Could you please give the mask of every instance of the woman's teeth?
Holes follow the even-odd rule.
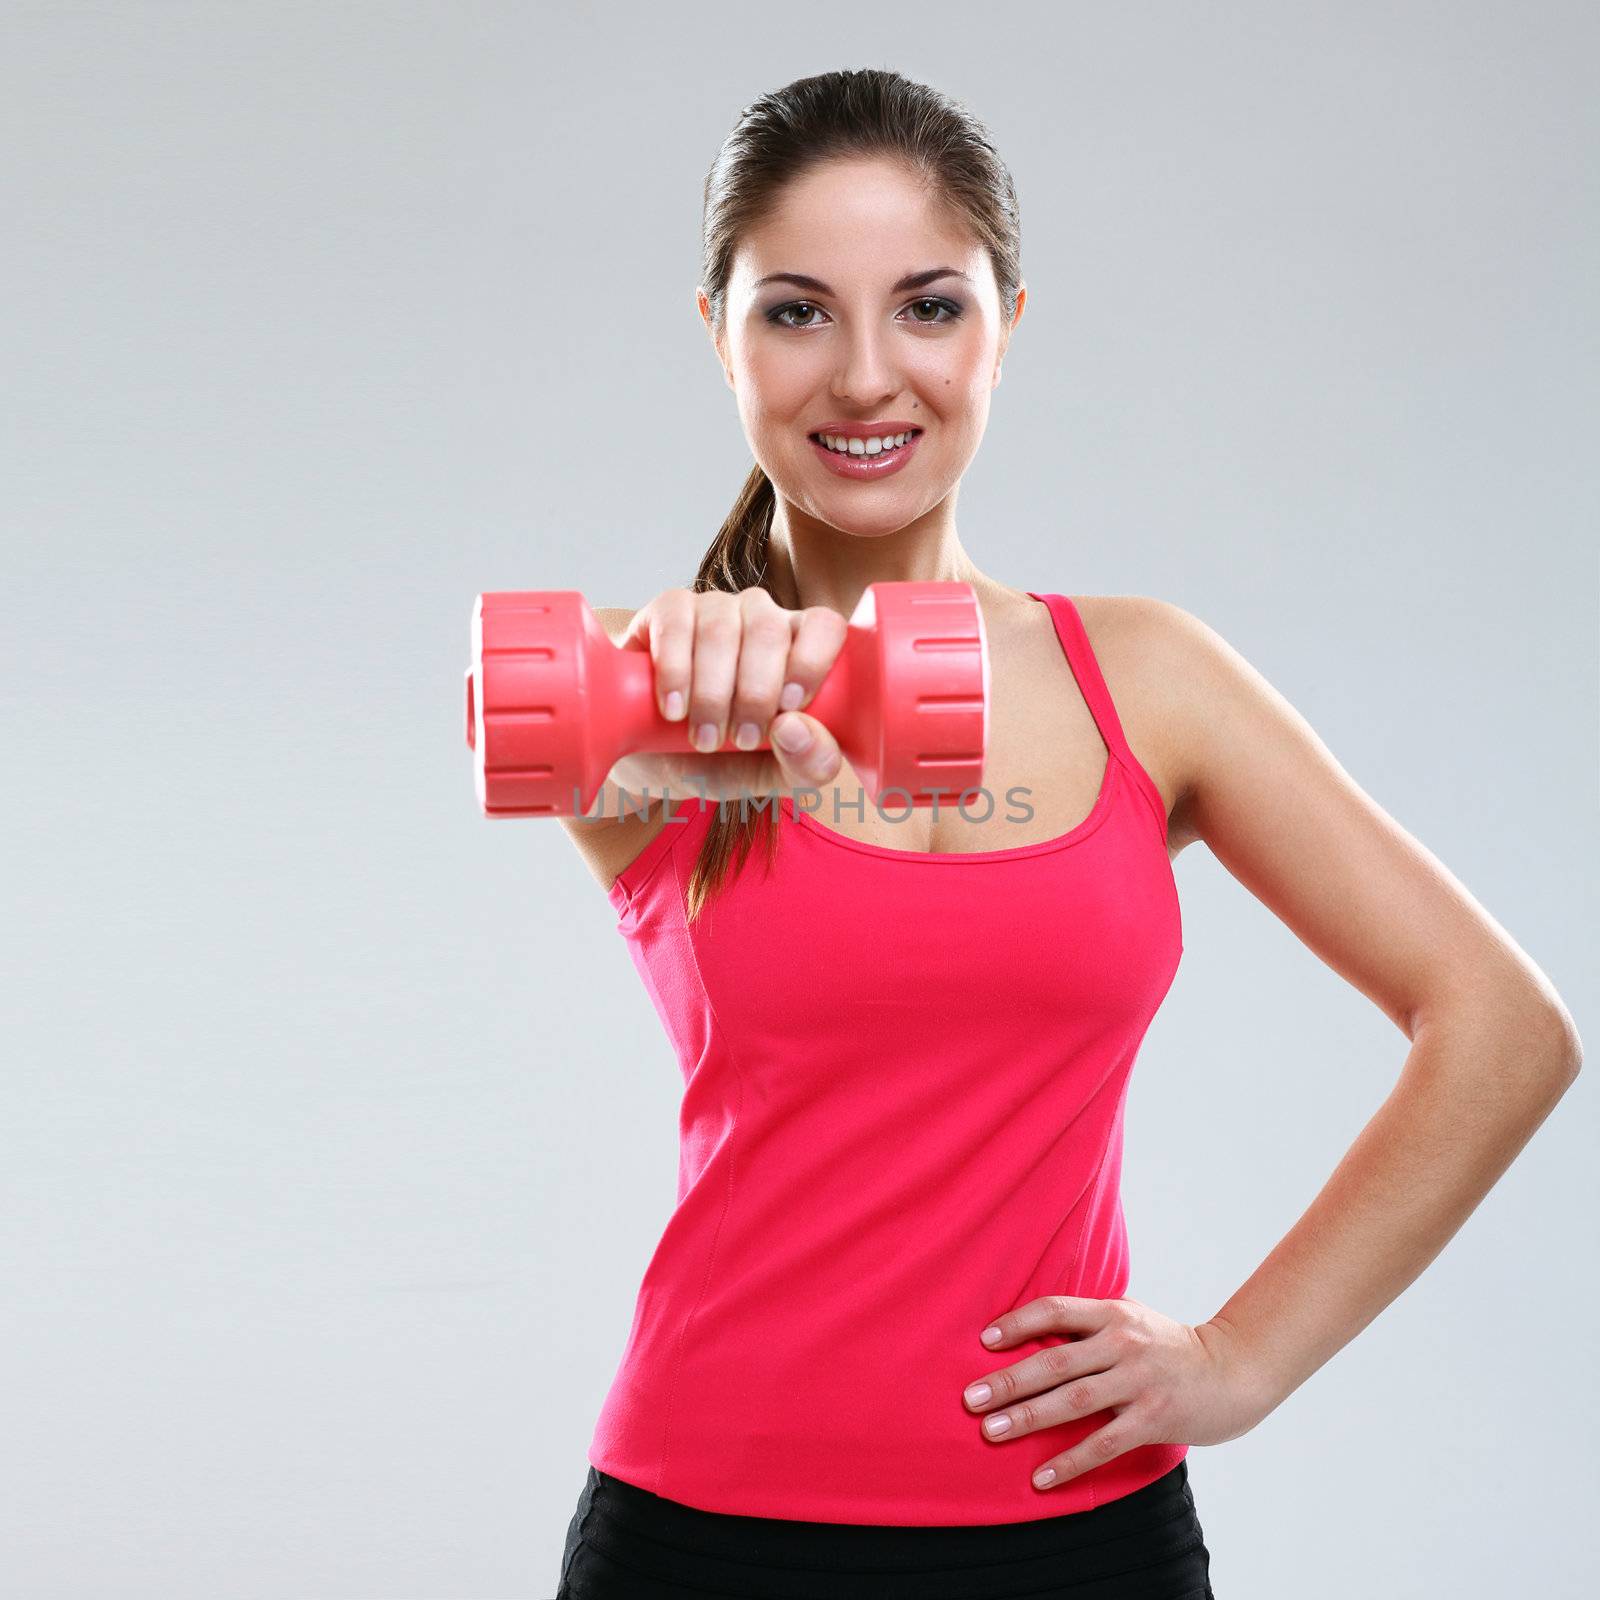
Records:
[[[867,439],[821,434],[813,436],[830,449],[850,455],[874,455],[900,446],[917,430],[909,430],[894,435]]]

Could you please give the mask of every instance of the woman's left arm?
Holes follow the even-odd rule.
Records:
[[[1275,1407],[1376,1317],[1439,1254],[1549,1114],[1579,1072],[1583,1049],[1572,1017],[1547,977],[1449,871],[1359,788],[1294,706],[1217,633],[1178,606],[1143,598],[1140,636],[1161,659],[1176,763],[1186,779],[1173,811],[1173,830],[1204,842],[1222,865],[1327,964],[1378,1005],[1412,1042],[1397,1082],[1306,1211],[1256,1270],[1199,1332],[1219,1336],[1260,1383],[1265,1411]]]

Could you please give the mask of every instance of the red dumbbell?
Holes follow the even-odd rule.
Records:
[[[658,710],[649,651],[615,647],[579,591],[483,592],[472,613],[472,665],[466,670],[466,739],[475,754],[476,791],[484,814],[491,817],[586,815],[614,763],[631,752],[693,752],[688,721],[668,721]],[[970,584],[955,582],[879,582],[868,586],[848,624],[847,640],[806,711],[828,728],[876,804],[890,792],[901,806],[955,798],[981,784],[989,721],[990,675],[982,613]],[[737,751],[730,739],[718,749]]]

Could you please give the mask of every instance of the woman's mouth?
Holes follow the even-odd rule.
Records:
[[[857,479],[875,478],[893,473],[907,464],[924,430],[918,428],[891,435],[864,439],[835,435],[808,435],[808,441],[830,470],[842,477]]]

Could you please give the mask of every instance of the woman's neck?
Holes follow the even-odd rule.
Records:
[[[970,583],[981,600],[1016,598],[1016,593],[983,574],[968,557],[953,529],[937,539],[901,540],[897,534],[874,539],[835,535],[826,541],[794,540],[776,530],[768,537],[764,582],[780,605],[793,609],[824,605],[849,617],[868,585],[878,582],[940,581]]]

